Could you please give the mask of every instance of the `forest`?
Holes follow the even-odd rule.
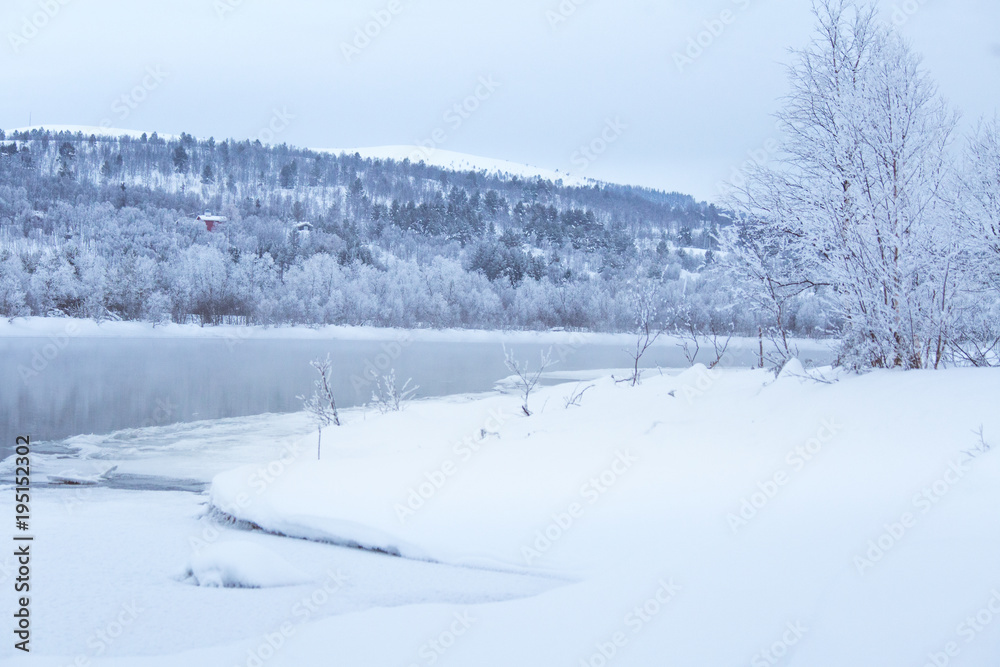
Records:
[[[732,223],[731,214],[685,195],[603,183],[584,187],[502,173],[448,171],[421,163],[386,161],[243,141],[199,140],[186,133],[176,137],[84,134],[37,129],[0,134],[0,315],[64,316],[152,322],[387,326],[624,331],[636,326],[632,295],[639,291],[655,293],[660,323],[757,335],[759,315],[735,305],[724,275],[716,271],[720,230]],[[798,335],[823,336],[836,325],[818,294],[797,297],[785,324]],[[196,218],[207,212],[227,219],[211,231]]]

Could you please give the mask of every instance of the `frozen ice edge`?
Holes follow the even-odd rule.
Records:
[[[209,502],[204,516],[209,520],[217,522],[230,528],[280,537],[370,552],[389,557],[463,569],[493,572],[504,574],[542,578],[569,584],[582,582],[582,578],[568,575],[564,572],[537,568],[523,568],[478,559],[473,562],[454,562],[438,560],[424,554],[414,547],[378,546],[324,532],[321,533],[315,529],[303,528],[302,534],[265,527],[253,521],[239,518]]]

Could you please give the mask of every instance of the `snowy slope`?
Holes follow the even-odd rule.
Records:
[[[599,182],[592,179],[578,177],[555,170],[547,169],[504,160],[466,154],[437,148],[429,149],[413,146],[391,146],[356,148],[312,149],[318,152],[336,154],[360,154],[362,158],[401,161],[409,159],[413,162],[424,162],[429,165],[456,171],[484,171],[490,174],[504,174],[526,179],[537,177],[555,182],[561,179],[565,185],[585,187]],[[92,135],[107,137],[129,136],[138,139],[144,131],[77,125],[37,125],[9,130],[7,133],[46,129],[55,133],[66,131],[73,133],[81,132],[86,136]],[[159,137],[169,140],[176,139],[177,135],[160,134]]]
[[[984,424],[987,442],[1000,434],[1000,376],[992,370],[844,375],[832,384],[807,380],[799,366],[774,379],[763,371],[709,372],[701,366],[677,376],[650,376],[639,389],[600,381],[578,408],[564,409],[567,386],[547,388],[533,398],[534,417],[519,416],[514,396],[462,404],[432,403],[411,406],[407,411],[325,433],[329,447],[325,462],[302,460],[262,486],[257,466],[219,475],[211,489],[214,503],[281,534],[334,540],[345,527],[377,533],[378,545],[450,563],[535,571],[582,580],[534,598],[474,608],[479,625],[448,654],[445,664],[508,665],[594,664],[593,655],[615,652],[614,664],[771,665],[814,667],[921,665],[944,650],[959,650],[966,665],[986,665],[1000,653],[1000,623],[962,626],[965,618],[1000,602],[995,564],[1000,557],[1000,538],[992,527],[1000,521],[1000,453],[977,450],[973,430]],[[306,664],[317,659],[323,637],[337,637],[351,664],[405,664],[419,655],[420,634],[436,632],[419,619],[463,610],[422,607],[331,619],[304,630],[298,645],[275,664]]]
[[[437,148],[428,149],[417,146],[407,146],[403,145],[348,149],[323,149],[323,152],[338,154],[359,154],[363,158],[402,161],[406,159],[416,163],[423,161],[429,165],[457,171],[484,171],[491,175],[504,174],[528,179],[536,177],[553,181],[563,180],[564,185],[586,187],[599,182],[592,179],[578,177],[555,170],[541,168],[509,161],[471,155]]]
[[[10,129],[5,129],[8,134],[15,132],[29,132],[33,130],[48,130],[54,133],[69,132],[74,134],[79,132],[87,136],[93,135],[101,137],[115,137],[127,136],[137,140],[144,134],[151,135],[153,131],[130,130],[117,128],[108,128],[97,126],[75,125],[62,125],[46,124]],[[158,136],[166,140],[178,139],[178,135],[158,133]]]

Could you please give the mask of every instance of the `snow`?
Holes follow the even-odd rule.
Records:
[[[833,384],[812,381],[795,367],[776,382],[766,372],[714,371],[698,367],[676,376],[651,376],[636,390],[605,380],[585,396],[583,408],[563,409],[564,386],[543,389],[535,398],[536,416],[518,417],[516,397],[498,397],[456,405],[412,405],[405,413],[338,429],[325,462],[301,461],[263,485],[251,466],[218,475],[212,485],[211,500],[240,517],[282,534],[336,542],[345,526],[362,525],[377,531],[368,547],[394,547],[404,555],[464,565],[549,573],[583,581],[539,597],[478,610],[495,629],[478,632],[464,655],[479,664],[546,664],[585,661],[595,645],[630,625],[613,611],[655,596],[661,579],[682,588],[654,621],[658,627],[619,655],[620,664],[644,664],[666,654],[682,664],[745,664],[782,637],[789,623],[807,628],[787,665],[857,665],[852,656],[871,655],[870,664],[918,664],[977,603],[985,604],[993,593],[992,564],[1000,554],[1000,537],[979,528],[994,522],[1000,461],[989,452],[969,461],[974,429],[984,422],[987,435],[1000,427],[995,409],[1000,375],[991,371],[958,370],[936,373],[885,373],[845,377]],[[390,636],[412,620],[382,615],[380,633]],[[350,633],[356,622],[338,618],[324,622],[324,633]],[[997,648],[997,632],[965,651],[972,657]],[[380,649],[370,664],[403,663],[407,656]],[[934,495],[935,481],[954,478],[953,465],[964,472],[940,497]],[[502,636],[526,638],[520,646],[502,646]],[[882,554],[869,543],[892,543]],[[916,524],[899,529],[907,512]],[[558,629],[538,621],[558,617]],[[933,502],[920,495],[929,488]]]
[[[154,324],[146,322],[105,321],[99,322],[90,319],[49,317],[19,317],[0,320],[0,338],[60,338],[64,337],[153,339],[162,338],[206,338],[236,341],[264,339],[390,341],[470,343],[536,343],[558,345],[617,345],[627,348],[634,347],[635,338],[630,334],[588,333],[561,330],[545,331],[510,331],[463,329],[403,329],[366,326],[280,326],[276,327],[223,325],[205,327],[194,324]],[[828,357],[839,343],[834,339],[790,339],[791,344],[803,355],[815,354]],[[758,340],[754,338],[733,338],[729,349],[757,350]],[[662,346],[675,346],[679,341],[675,337],[663,336],[656,343]]]
[[[1000,623],[995,614],[1000,537],[994,529],[1000,504],[1000,455],[976,447],[980,425],[989,443],[1000,433],[1000,372],[988,369],[851,374],[823,371],[821,382],[791,366],[777,379],[767,371],[713,370],[698,366],[676,374],[648,373],[637,388],[600,377],[578,407],[563,407],[574,384],[543,387],[529,398],[534,416],[523,417],[518,396],[453,397],[410,403],[403,412],[379,415],[345,412],[345,426],[323,429],[323,461],[315,460],[315,433],[304,436],[302,455],[267,459],[277,439],[273,428],[233,456],[248,462],[217,473],[207,495],[91,489],[43,489],[35,509],[49,544],[39,553],[38,648],[30,664],[65,666],[82,650],[94,665],[321,665],[541,665],[787,665],[793,667],[924,665],[954,643],[955,664],[988,665],[1000,654]],[[177,573],[203,546],[191,538],[230,550],[211,556],[217,570],[256,566],[266,559],[237,544],[250,541],[305,574],[308,584],[256,589],[202,588],[177,582]],[[133,598],[149,610],[105,656],[85,652],[95,625]],[[339,571],[352,576],[320,611],[300,619],[292,610]],[[263,529],[212,521],[218,511]],[[89,494],[69,512],[59,506],[70,494]],[[344,549],[335,544],[354,544],[404,556]],[[981,611],[990,622],[962,625]],[[264,565],[265,579],[285,567]]]
[[[34,130],[47,130],[54,133],[68,132],[74,134],[79,132],[88,137],[92,135],[103,137],[117,138],[123,136],[127,136],[134,139],[139,139],[144,133],[151,137],[154,131],[133,130],[99,126],[52,124],[35,125],[7,130],[8,135],[15,132],[30,132]],[[167,141],[178,139],[179,135],[158,133],[159,137]]]
[[[321,152],[352,155],[356,153],[366,159],[394,160],[400,162],[407,159],[414,163],[424,162],[429,165],[456,171],[484,171],[491,175],[508,175],[528,179],[537,177],[554,182],[562,180],[565,186],[590,187],[600,182],[593,179],[580,177],[554,170],[537,167],[505,160],[478,156],[437,148],[430,149],[413,145],[393,145],[376,147],[336,149],[321,149]]]
[[[802,378],[807,377],[805,369],[802,364],[798,359],[791,359],[784,365],[779,374],[777,379],[780,380],[791,378]]]
[[[32,654],[22,662],[9,641],[0,645],[0,664],[39,665],[177,665],[176,654],[192,654],[191,666],[239,664],[242,651],[233,652],[233,642],[257,643],[287,622],[297,629],[330,615],[362,613],[367,609],[414,605],[446,605],[460,607],[532,595],[551,589],[558,581],[429,564],[245,531],[215,522],[205,512],[204,497],[192,493],[123,491],[103,488],[81,487],[73,489],[36,488],[32,495],[32,519],[36,540],[32,557]],[[257,588],[202,587],[183,581],[184,570],[196,556],[233,542],[242,551],[248,543],[273,554],[304,574],[304,584]],[[0,555],[0,585],[10,591],[17,567],[10,549]],[[0,601],[4,614],[13,597],[5,595]],[[226,563],[243,558],[235,554]]]
[[[213,587],[248,588],[258,588],[288,586],[308,583],[308,577],[285,559],[271,551],[252,542],[240,541],[232,541],[211,545],[202,551],[193,555],[185,572],[185,578],[200,586]]]
[[[58,484],[91,486],[96,485],[107,479],[111,473],[117,470],[118,466],[114,466],[101,473],[82,474],[73,472],[58,474],[48,474],[47,477],[50,483]]]
[[[390,145],[392,146],[322,149],[311,149],[318,152],[334,154],[359,154],[362,158],[401,161],[407,159],[415,163],[424,162],[429,165],[456,171],[484,171],[491,175],[506,175],[529,179],[537,177],[555,182],[561,179],[566,186],[590,187],[601,182],[588,178],[580,177],[558,171],[505,160],[479,156],[437,148],[431,149],[413,145]],[[140,138],[145,131],[85,125],[36,125],[8,130],[8,133],[46,129],[54,133],[65,132],[75,133],[82,132],[85,136],[112,137],[128,136],[134,139]],[[159,137],[166,140],[175,140],[180,136],[160,133]],[[152,131],[146,131],[147,136],[151,136]]]

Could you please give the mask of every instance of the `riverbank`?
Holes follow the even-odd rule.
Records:
[[[323,461],[316,461],[316,432],[289,439],[280,449],[273,433],[262,435],[258,458],[214,476],[199,520],[190,506],[149,510],[154,523],[187,522],[184,532],[221,528],[232,541],[245,537],[307,574],[309,584],[252,589],[206,588],[176,580],[200,545],[168,530],[164,557],[146,563],[149,599],[193,591],[202,609],[269,609],[267,617],[157,658],[137,646],[163,647],[163,638],[183,634],[182,623],[165,618],[134,628],[136,642],[91,658],[94,665],[345,665],[645,665],[655,664],[828,666],[933,664],[931,655],[961,656],[962,664],[988,664],[1000,644],[1000,622],[966,624],[981,611],[993,621],[1000,540],[995,530],[1000,502],[1000,456],[987,448],[1000,435],[1000,374],[987,369],[857,375],[789,368],[778,379],[764,371],[715,371],[699,367],[675,374],[649,372],[638,388],[605,379],[542,388],[530,396],[528,418],[518,396],[453,397],[414,402],[398,413],[351,412],[342,426],[323,429]],[[506,600],[487,601],[477,593],[443,602],[430,593],[389,604],[377,596],[369,606],[300,619],[293,600],[326,594],[320,564],[350,570],[348,555],[358,555],[463,573],[473,591],[483,592],[479,577],[509,577]],[[78,577],[90,570],[125,573],[135,569],[143,550],[117,531],[116,510],[89,506],[74,530],[110,533],[118,547],[112,554],[84,540],[69,567]],[[281,580],[270,558],[247,551],[209,554],[209,574]],[[36,665],[71,665],[73,652],[39,645]],[[53,586],[35,597],[38,607],[53,606],[60,591]],[[355,545],[404,557],[340,548],[336,544]],[[323,558],[294,553],[288,546],[325,553]],[[418,576],[384,568],[385,577]],[[118,585],[113,575],[101,575],[111,591]]]
[[[230,325],[208,326],[169,323],[156,325],[146,322],[95,321],[91,319],[67,318],[20,317],[11,319],[0,319],[0,338],[119,338],[142,339],[218,339],[235,343],[254,340],[332,340],[352,341],[539,344],[576,346],[591,345],[611,345],[634,346],[635,337],[631,334],[590,333],[559,330],[545,331],[450,329],[397,329],[362,326],[236,326]],[[828,357],[839,341],[831,339],[797,339],[792,342],[802,355],[818,354]],[[731,344],[734,350],[757,350],[758,339],[734,337]],[[660,347],[677,345],[680,341],[675,337],[663,336],[655,344]]]

